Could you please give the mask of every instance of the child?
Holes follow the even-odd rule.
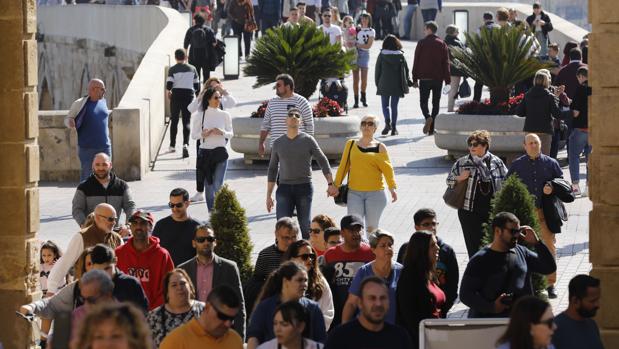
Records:
[[[47,290],[47,279],[54,264],[60,258],[62,254],[58,246],[54,242],[50,241],[47,241],[42,244],[40,251],[40,284],[43,295],[45,297]]]
[[[354,25],[352,16],[345,16],[342,21],[343,25],[342,28],[343,36],[342,34],[343,42],[343,46],[348,50],[355,49],[357,30]]]

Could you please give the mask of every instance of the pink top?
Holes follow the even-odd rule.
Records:
[[[212,288],[213,282],[213,270],[214,270],[212,261],[207,264],[205,264],[197,260],[197,274],[196,281],[197,285],[195,285],[198,299],[199,301],[206,302],[206,299],[210,292]]]

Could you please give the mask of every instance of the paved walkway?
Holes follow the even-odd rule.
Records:
[[[418,104],[419,90],[414,90],[400,102],[398,128],[400,135],[395,137],[379,137],[387,145],[395,168],[399,200],[388,205],[381,220],[382,227],[395,235],[397,248],[407,240],[413,231],[413,214],[418,208],[431,207],[437,211],[440,224],[439,235],[455,248],[462,275],[468,259],[456,211],[446,206],[442,200],[446,176],[453,162],[444,159],[446,152],[435,147],[433,138],[422,134],[423,118]],[[247,214],[251,235],[254,245],[252,255],[255,260],[260,250],[273,243],[274,213],[268,214],[265,207],[266,177],[267,162],[246,166],[241,155],[231,152],[226,183],[235,190]],[[577,273],[588,273],[590,269],[588,239],[588,214],[592,203],[586,198],[580,198],[568,205],[569,220],[564,227],[564,232],[557,237],[558,259],[558,298],[551,301],[556,312],[568,307],[567,286],[570,279]],[[193,146],[190,158],[182,160],[180,150],[175,154],[162,154],[156,164],[154,171],[147,174],[143,180],[129,183],[138,207],[152,211],[158,220],[169,214],[167,203],[170,190],[178,186],[186,188],[193,194],[195,189],[194,174],[195,155]],[[63,249],[71,236],[79,229],[71,216],[71,200],[77,183],[40,183],[41,228],[39,232],[40,239],[50,239],[58,242]],[[234,117],[247,117],[262,101],[274,96],[272,85],[252,90],[253,78],[242,78],[238,80],[224,82],[225,86],[239,101],[238,107],[230,111]],[[333,200],[326,198],[326,183],[320,171],[314,171],[315,192],[312,214],[326,213],[339,220],[345,213],[345,209],[333,204]],[[370,113],[381,116],[380,100],[373,82],[374,69],[371,69],[368,87],[369,108],[351,109],[351,116],[360,116]],[[191,215],[199,219],[208,218],[205,202],[192,204],[189,210]],[[415,43],[404,42],[404,51],[411,67]],[[466,313],[464,304],[457,304],[452,310],[450,317],[463,317]],[[371,50],[372,68],[382,42],[377,42]],[[352,78],[348,77],[347,82],[352,95]],[[442,109],[446,109],[446,99],[444,95],[441,102]],[[214,75],[222,77],[221,66]],[[316,95],[310,100],[313,105],[316,100]],[[337,164],[333,164],[332,170],[336,172]],[[568,173],[567,166],[564,170],[566,177]],[[166,140],[163,148],[168,149]],[[567,157],[564,151],[560,156]]]

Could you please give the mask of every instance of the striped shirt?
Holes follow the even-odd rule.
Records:
[[[166,86],[167,90],[180,89],[190,90],[193,92],[199,90],[200,86],[199,77],[196,70],[194,66],[184,63],[177,63],[169,69],[167,78],[166,82]]]
[[[266,280],[270,273],[275,270],[279,268],[283,258],[284,252],[279,250],[275,244],[261,250],[256,261],[254,272],[254,278],[257,280],[262,281]]]
[[[307,99],[293,92],[293,96],[289,98],[283,98],[277,97],[273,98],[269,101],[261,127],[261,131],[268,131],[270,134],[270,145],[272,146],[275,140],[286,133],[287,131],[286,119],[288,110],[295,107],[301,111],[302,119],[302,124],[299,130],[313,136],[314,134],[314,125],[312,109]]]

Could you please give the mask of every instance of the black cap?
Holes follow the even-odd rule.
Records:
[[[354,215],[347,215],[342,218],[340,224],[340,228],[343,229],[349,229],[354,226],[359,226],[363,228],[364,226],[363,219],[357,215],[352,214]]]

